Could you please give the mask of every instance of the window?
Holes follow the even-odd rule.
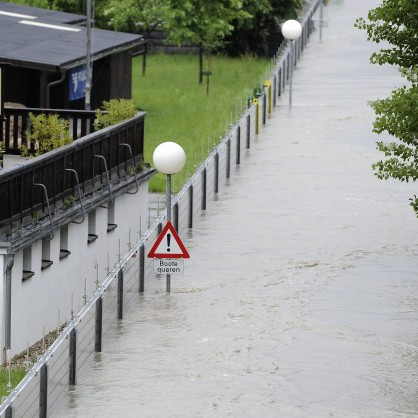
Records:
[[[59,256],[60,260],[64,259],[65,258],[72,253],[68,250],[68,225],[64,225],[60,230],[60,252]]]
[[[50,259],[50,253],[51,241],[47,239],[43,239],[42,242],[42,256],[41,271],[44,270],[49,267],[54,263]]]
[[[95,241],[98,237],[98,235],[96,233],[96,213],[97,212],[93,211],[89,213],[88,218],[88,244],[89,244]]]
[[[32,270],[31,272],[32,264],[32,247],[30,246],[23,250],[23,270],[22,281],[28,280],[30,278],[35,274]]]
[[[107,228],[107,232],[110,232],[116,229],[117,228],[117,224],[113,223],[115,222],[115,204],[114,204],[109,208],[108,209],[108,219]]]

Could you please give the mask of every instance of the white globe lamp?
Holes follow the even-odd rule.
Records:
[[[182,147],[178,144],[174,142],[164,142],[157,146],[153,154],[153,162],[156,169],[160,172],[166,175],[170,175],[175,174],[181,171],[184,166],[186,160],[186,156],[184,151]]]
[[[284,22],[282,26],[281,31],[285,39],[290,40],[290,54],[289,77],[289,108],[292,104],[292,88],[293,68],[295,64],[294,61],[294,41],[300,37],[302,33],[302,26],[297,20],[291,19]]]
[[[297,20],[291,19],[283,23],[281,30],[284,37],[289,40],[295,40],[299,38],[301,36],[302,32],[302,26]]]

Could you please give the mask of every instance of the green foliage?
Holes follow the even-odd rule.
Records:
[[[363,17],[356,20],[355,27],[366,31],[369,40],[378,44],[385,40],[388,44],[378,52],[373,53],[371,57],[371,62],[381,65],[386,63],[404,68],[410,68],[418,63],[418,39],[417,35],[418,29],[418,21],[417,23],[418,11],[416,0],[384,0],[380,6],[368,12],[368,22]]]
[[[398,67],[408,83],[403,86],[392,91],[391,96],[384,99],[372,101],[371,106],[377,115],[373,125],[373,131],[378,134],[386,132],[396,139],[390,143],[377,142],[377,149],[383,153],[385,158],[372,165],[378,178],[383,179],[393,178],[403,182],[416,181],[418,177],[418,128],[416,112],[418,100],[418,11],[415,0],[384,0],[380,6],[368,12],[368,20],[361,18],[357,19],[355,25],[358,29],[367,31],[368,39],[378,44],[384,42],[384,47],[371,55],[370,62],[378,65],[389,64]],[[418,201],[415,195],[410,204],[418,217]]]
[[[169,0],[169,10],[166,21],[164,26],[168,33],[167,41],[179,45],[189,42],[189,43],[202,46],[206,50],[211,51],[220,46],[224,38],[233,31],[232,21],[246,19],[252,17],[249,13],[243,9],[243,4],[241,0]]]
[[[29,112],[29,118],[31,127],[32,128],[26,131],[26,144],[22,144],[22,156],[38,156],[72,142],[73,139],[69,131],[69,121],[59,118],[59,116],[55,114],[48,115],[40,114],[36,116]],[[32,146],[34,147],[35,151],[33,154],[31,150]]]
[[[251,15],[251,19],[237,20],[233,22],[234,29],[232,33],[226,37],[222,46],[221,51],[231,56],[239,56],[247,54],[255,54],[259,56],[266,56],[274,54],[276,51],[269,51],[272,47],[271,42],[272,37],[276,37],[278,42],[282,39],[281,30],[281,23],[287,19],[292,18],[297,18],[297,11],[303,6],[303,0],[297,0],[291,1],[285,0],[244,0],[244,9]]]
[[[147,75],[133,78],[133,97],[136,105],[147,112],[145,124],[145,150],[144,161],[152,163],[152,155],[155,149],[163,141],[173,141],[178,143],[185,149],[187,160],[183,172],[174,176],[173,186],[177,191],[181,183],[185,182],[187,176],[192,174],[195,166],[201,161],[225,133],[229,125],[246,106],[246,98],[252,97],[254,86],[265,72],[269,59],[251,57],[231,58],[220,56],[212,58],[211,94],[206,96],[206,85],[198,85],[195,81],[195,68],[198,57],[189,55],[172,55],[158,54],[149,56]],[[151,180],[150,187],[152,191],[165,191],[166,178],[162,175],[156,175]],[[140,74],[141,58],[137,57],[134,62],[134,73]]]
[[[75,200],[74,196],[67,196],[64,200],[63,205],[63,209],[66,210],[70,208],[74,205]]]
[[[163,23],[167,14],[168,0],[108,0],[105,8],[103,6],[102,13],[106,26],[115,30],[131,32],[142,32],[149,33],[150,31],[160,27]]]
[[[127,99],[110,99],[112,100],[102,102],[102,108],[96,109],[96,116],[95,125],[96,129],[101,129],[118,123],[131,118],[134,117],[137,112],[133,100]]]

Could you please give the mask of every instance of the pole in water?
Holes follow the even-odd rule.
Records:
[[[167,186],[166,191],[167,211],[167,222],[171,222],[171,174],[167,174]],[[166,278],[166,292],[169,293],[171,292],[171,275],[167,273]],[[168,249],[169,251],[170,243],[170,234],[167,235],[167,241]]]
[[[161,144],[154,150],[153,157],[153,162],[156,169],[167,176],[166,204],[167,214],[167,222],[171,222],[171,175],[181,172],[186,161],[186,156],[182,147],[176,143],[168,141]],[[167,293],[171,291],[170,275],[167,273],[166,286]]]

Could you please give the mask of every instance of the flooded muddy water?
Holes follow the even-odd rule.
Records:
[[[315,35],[308,45],[294,73],[292,108],[288,107],[287,94],[280,99],[274,112],[218,199],[210,203],[204,216],[183,240],[191,256],[185,263],[185,274],[171,277],[172,294],[164,293],[164,278],[142,296],[106,338],[102,353],[97,356],[92,369],[78,380],[55,417],[143,417],[151,418],[244,417],[248,418],[311,417],[414,417],[418,415],[417,389],[418,263],[417,222],[408,200],[415,192],[414,185],[380,181],[373,175],[371,164],[381,158],[374,145],[378,137],[371,132],[374,115],[368,104],[369,100],[387,96],[402,81],[396,69],[370,65],[368,60],[374,46],[366,41],[366,35],[353,27],[354,20],[379,4],[374,0],[334,0],[325,8],[327,22],[321,41]]]

